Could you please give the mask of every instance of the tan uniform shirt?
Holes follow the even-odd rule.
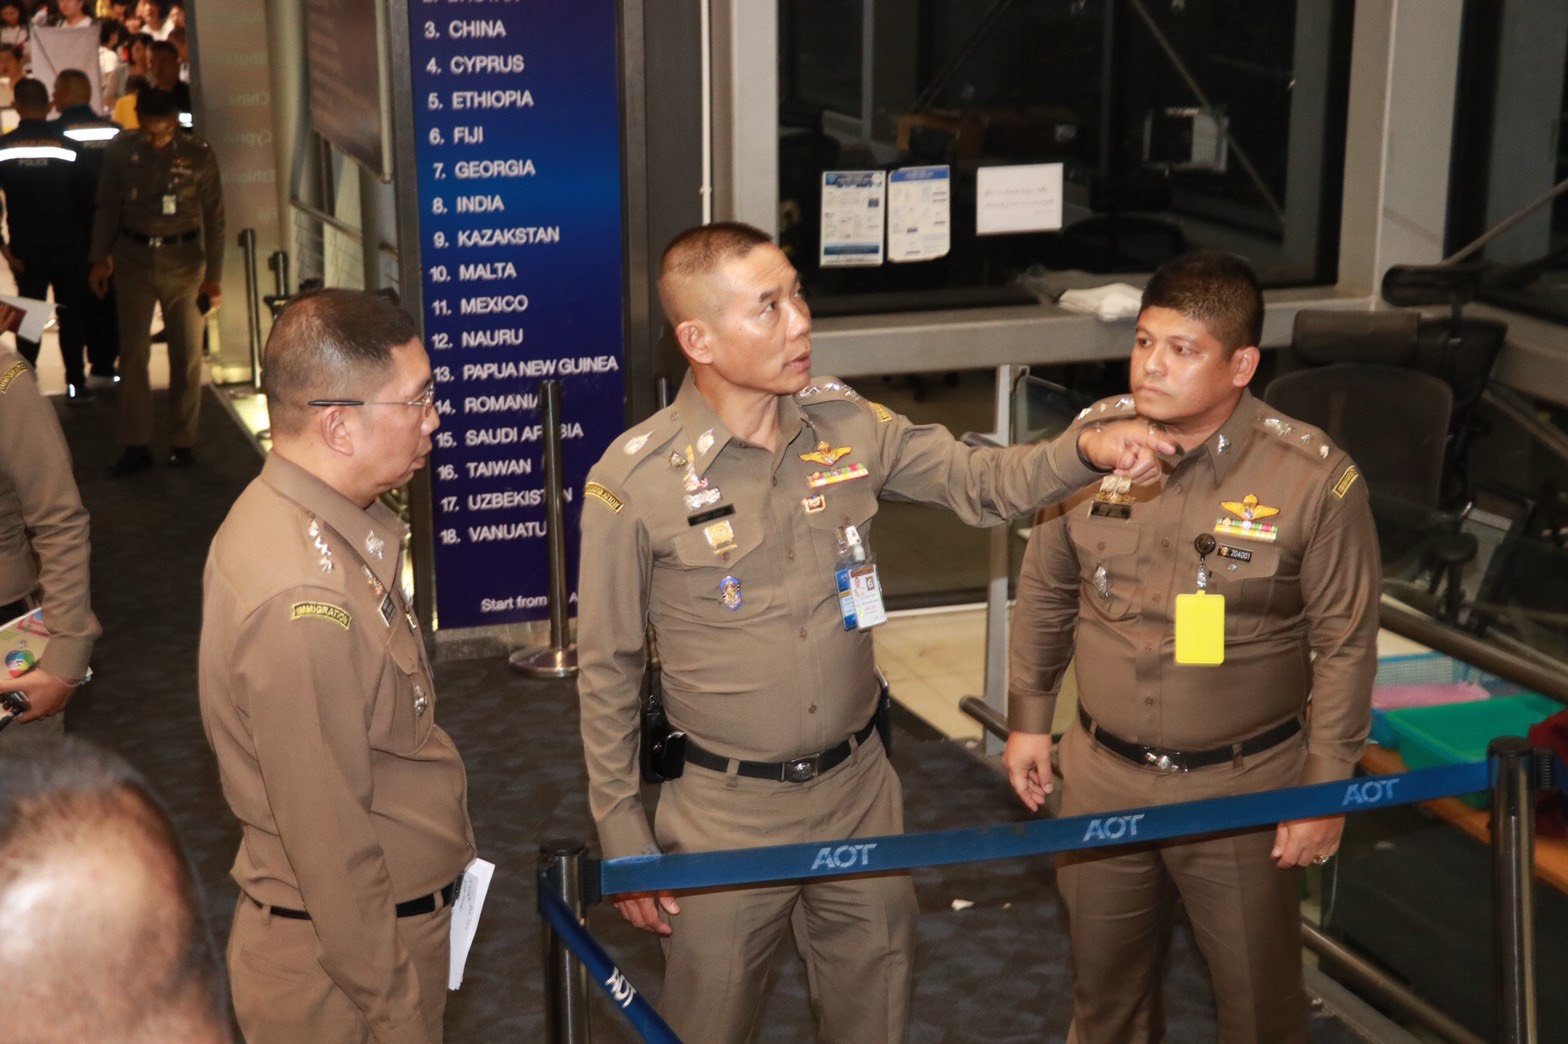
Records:
[[[322,967],[366,1015],[378,1039],[424,1038],[415,973],[397,928],[394,904],[432,893],[455,880],[474,855],[463,764],[449,736],[435,724],[435,694],[417,623],[396,587],[402,528],[394,513],[379,503],[364,511],[309,473],[274,453],[232,509],[213,541],[205,572],[199,683],[203,724],[217,757],[225,797],[243,825],[243,839],[231,873],[243,892],[259,903],[308,911],[320,941]]]
[[[37,666],[62,680],[77,681],[86,674],[93,645],[102,630],[89,604],[89,516],[82,503],[73,476],[71,456],[53,408],[40,394],[32,368],[11,349],[0,348],[0,605],[38,594],[51,638]]]
[[[1123,495],[1094,486],[1065,501],[1033,532],[1019,582],[1010,653],[1010,723],[1015,730],[1049,732],[1063,671],[1075,652],[1080,705],[1108,732],[1135,743],[1181,750],[1207,749],[1240,741],[1311,708],[1303,784],[1349,777],[1368,733],[1381,582],[1379,552],[1366,487],[1348,458],[1318,430],[1275,411],[1246,392],[1232,416],[1203,444],[1167,470],[1160,486],[1133,486]],[[1201,534],[1213,535],[1218,547],[1207,557],[1208,593],[1225,596],[1225,662],[1218,667],[1177,665],[1174,661],[1175,596],[1196,591],[1199,557],[1193,542]],[[1098,404],[1088,419],[1114,416],[1131,406],[1128,399]]]
[[[707,750],[726,757],[776,762],[833,747],[868,723],[876,706],[871,633],[844,630],[834,578],[838,528],[853,523],[874,553],[871,524],[879,497],[947,506],[972,525],[999,523],[1086,483],[1095,476],[1078,458],[1075,440],[1006,449],[966,447],[939,425],[917,426],[828,377],[779,402],[780,450],[775,454],[741,441],[724,427],[688,377],[673,405],[618,438],[590,473],[583,510],[578,639],[582,727],[589,774],[591,806],[607,858],[654,851],[655,844],[638,798],[638,704],[646,623],[654,624],[663,670],[663,694],[671,722]],[[728,504],[734,513],[703,524],[691,520]],[[850,478],[813,486],[811,476],[834,472]]]
[[[165,149],[154,148],[141,134],[125,133],[114,139],[106,149],[98,187],[89,262],[96,264],[109,257],[122,231],[145,237],[180,236],[198,230],[197,241],[203,246],[204,281],[221,282],[225,220],[217,158],[205,140],[179,132]]]

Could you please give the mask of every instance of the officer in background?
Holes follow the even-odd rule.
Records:
[[[89,603],[89,519],[74,482],[71,457],[53,406],[39,392],[33,369],[10,349],[0,348],[0,625],[38,606],[51,637],[33,669],[16,677],[0,671],[0,692],[18,693],[28,705],[0,734],[0,755],[24,745],[34,746],[57,741],[64,729],[62,712],[87,674],[92,648],[101,631]]]
[[[86,246],[91,237],[96,196],[105,157],[111,142],[121,129],[94,111],[91,104],[91,82],[84,72],[74,69],[60,71],[55,82],[52,99],[54,108],[60,114],[52,123],[77,149],[75,207],[82,242],[81,277],[89,384],[112,384],[115,379],[115,364],[118,354],[118,332],[112,279],[107,294],[101,298],[87,291]]]
[[[253,1043],[314,1041],[432,1042],[442,1039],[451,910],[458,879],[474,856],[463,765],[448,735],[436,725],[435,689],[416,617],[399,588],[403,525],[378,497],[406,483],[425,462],[436,426],[432,373],[412,319],[382,295],[331,289],[296,297],[276,320],[266,346],[264,375],[274,446],[259,477],[244,490],[214,539],[205,571],[198,683],[204,728],[216,754],[225,796],[244,829],[232,874],[241,891],[227,948],[234,1005],[245,1039]]]
[[[115,138],[106,154],[96,202],[89,281],[93,293],[106,296],[111,276],[116,277],[121,348],[120,439],[125,449],[110,471],[119,476],[151,467],[152,413],[148,369],[153,308],[160,305],[168,334],[171,421],[169,465],[178,467],[193,464],[200,403],[201,349],[204,321],[198,298],[207,298],[209,310],[220,302],[224,217],[217,159],[207,143],[192,135],[177,133],[179,109],[172,93],[150,88],[137,94],[138,131]]]
[[[15,85],[15,105],[21,121],[15,130],[0,137],[0,191],[4,192],[9,241],[0,246],[21,296],[46,301],[52,289],[58,311],[59,339],[70,402],[81,403],[93,398],[84,376],[87,233],[78,220],[78,199],[74,193],[78,149],[48,118],[51,97],[41,81],[28,78]],[[18,349],[27,361],[36,365],[40,343],[18,337]]]
[[[945,506],[973,525],[996,524],[1065,494],[1118,464],[1133,474],[1152,473],[1156,463],[1147,442],[1165,445],[1142,421],[1126,421],[1064,441],[1003,450],[967,448],[938,425],[916,426],[832,378],[811,378],[810,320],[795,271],[763,232],[739,224],[715,224],[680,234],[663,254],[660,300],[692,369],[673,404],[617,439],[591,472],[585,489],[578,639],[581,717],[592,807],[605,857],[688,852],[893,833],[902,830],[901,789],[873,726],[878,694],[870,632],[844,624],[834,573],[841,546],[869,547],[878,496]],[[659,1008],[683,1040],[743,1041],[753,1029],[774,948],[794,918],[821,1037],[902,1040],[907,1014],[916,903],[909,875],[883,875],[700,894],[621,897],[616,906],[632,924],[666,937],[667,968]],[[688,735],[683,774],[662,786],[654,831],[639,801],[639,693],[649,624],[656,632],[670,723]]]
[[[1264,302],[1252,269],[1231,255],[1198,251],[1162,265],[1145,289],[1131,359],[1131,401],[1101,402],[1082,423],[1092,426],[1129,409],[1164,425],[1185,452],[1167,463],[1159,483],[1135,489],[1110,478],[1051,509],[1032,532],[1020,578],[1011,639],[1009,720],[1013,730],[1003,757],[1013,786],[1027,807],[1037,810],[1052,787],[1050,729],[1063,673],[1076,653],[1078,716],[1062,742],[1063,815],[1089,814],[1340,780],[1351,776],[1368,731],[1380,594],[1379,553],[1366,488],[1352,462],[1318,430],[1273,410],[1246,390],[1258,364]],[[1057,880],[1068,915],[1076,979],[1073,1036],[1082,1043],[1162,1040],[1161,972],[1175,899],[1180,896],[1213,979],[1220,1041],[1307,1041],[1308,1010],[1302,975],[1298,867],[1325,862],[1338,848],[1344,818],[1330,817],[1188,842],[1067,854],[1059,860]]]

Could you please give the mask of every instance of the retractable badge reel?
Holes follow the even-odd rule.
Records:
[[[838,530],[838,555],[835,565],[835,579],[839,598],[841,615],[845,630],[867,630],[887,620],[875,560],[863,543],[856,527],[848,524]]]
[[[1209,572],[1205,558],[1217,548],[1214,536],[1204,533],[1195,538],[1194,545],[1199,557],[1195,593],[1177,595],[1175,602],[1175,663],[1183,665],[1212,666],[1224,663],[1225,596],[1208,593]]]

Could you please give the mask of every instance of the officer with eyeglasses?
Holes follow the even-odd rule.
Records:
[[[451,739],[436,723],[436,696],[417,618],[399,583],[403,524],[379,499],[423,467],[437,426],[432,371],[412,318],[381,294],[325,289],[296,297],[274,323],[265,351],[264,381],[274,445],[261,473],[241,495],[214,539],[206,567],[199,677],[201,712],[228,800],[244,833],[231,874],[241,889],[227,950],[235,1011],[246,1041],[440,1041],[446,992],[450,916],[458,879],[476,851],[467,812],[465,770]]]

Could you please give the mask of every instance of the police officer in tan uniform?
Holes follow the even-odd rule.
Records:
[[[1131,361],[1131,397],[1096,404],[1080,422],[1089,427],[1131,409],[1163,424],[1184,451],[1166,462],[1160,482],[1140,489],[1110,477],[1056,506],[1032,532],[1021,575],[1011,641],[1010,737],[1003,759],[1023,803],[1037,809],[1052,786],[1050,727],[1063,674],[1076,651],[1079,714],[1062,742],[1063,816],[1218,797],[1349,778],[1368,732],[1380,592],[1379,553],[1366,488],[1352,462],[1319,431],[1269,408],[1246,390],[1258,364],[1264,303],[1248,265],[1229,255],[1200,251],[1174,260],[1157,271],[1144,293]],[[1180,895],[1213,978],[1220,1041],[1306,1041],[1307,1007],[1301,968],[1299,867],[1326,861],[1338,848],[1344,818],[1330,817],[1188,842],[1067,854],[1059,863],[1058,884],[1068,913],[1076,978],[1073,1039],[1114,1044],[1163,1039],[1160,974],[1176,898]]]
[[[1149,425],[1133,420],[1069,440],[1005,450],[966,448],[940,426],[917,426],[830,378],[811,378],[810,319],[794,269],[764,234],[745,225],[720,224],[687,231],[667,248],[660,271],[661,302],[692,368],[673,405],[618,438],[591,472],[585,490],[578,636],[581,716],[592,807],[605,857],[690,852],[895,833],[903,829],[900,786],[872,725],[877,696],[871,635],[842,622],[834,574],[841,531],[850,525],[868,546],[879,496],[946,506],[970,524],[997,524],[1096,478],[1088,460],[1140,477],[1155,470]],[[906,1020],[916,899],[908,875],[883,875],[698,894],[620,897],[616,904],[629,922],[666,938],[667,968],[659,1008],[683,1040],[743,1041],[754,1027],[773,950],[791,922],[805,960],[821,1040],[901,1040]],[[639,802],[638,706],[648,624],[656,631],[669,719],[689,736],[683,774],[662,786],[653,830]]]
[[[151,467],[152,413],[148,369],[153,308],[160,305],[168,334],[171,421],[169,465],[191,465],[200,407],[201,349],[204,321],[198,300],[204,296],[213,308],[219,303],[225,222],[217,160],[207,143],[192,135],[178,132],[179,107],[172,92],[148,88],[137,94],[138,130],[115,139],[108,148],[99,181],[90,254],[89,286],[100,297],[106,296],[113,276],[118,309],[120,335],[119,436],[125,450],[110,471],[124,475]]]
[[[41,396],[32,368],[13,350],[0,347],[0,623],[8,622],[32,607],[40,607],[51,637],[33,669],[15,678],[0,670],[0,691],[19,692],[29,705],[0,735],[0,757],[8,748],[56,740],[63,731],[63,711],[87,673],[93,646],[102,630],[89,605],[89,519],[74,481],[70,453],[53,406]]]
[[[436,723],[435,691],[418,624],[398,585],[404,527],[378,496],[407,482],[426,459],[436,426],[431,369],[411,318],[380,294],[330,289],[298,298],[280,315],[267,340],[265,378],[274,445],[260,476],[241,495],[213,541],[205,573],[199,680],[203,723],[217,759],[226,798],[243,826],[243,839],[231,873],[241,889],[227,952],[239,1025],[249,1041],[440,1041],[446,991],[450,920],[456,882],[474,855],[463,764],[449,737]]]

